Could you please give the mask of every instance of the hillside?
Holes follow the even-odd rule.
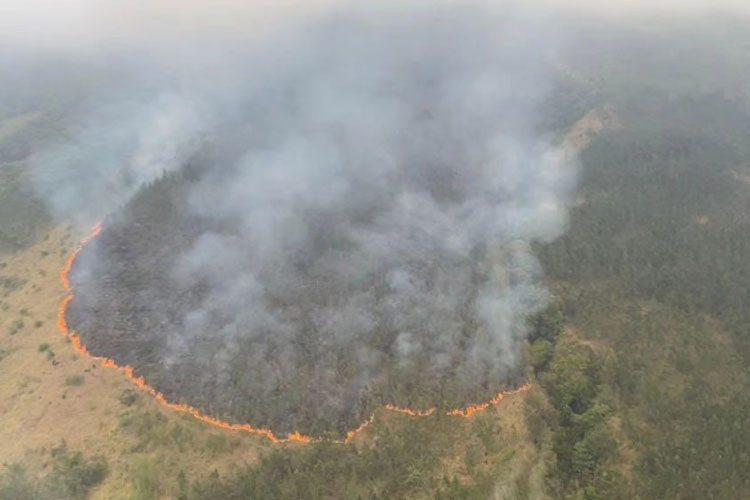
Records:
[[[750,461],[750,336],[750,112],[748,39],[744,24],[732,18],[714,22],[683,19],[664,24],[589,25],[560,48],[558,74],[544,115],[534,126],[580,158],[579,178],[564,234],[549,241],[532,241],[531,249],[540,262],[549,295],[545,307],[527,316],[521,356],[511,376],[466,390],[465,380],[419,378],[412,366],[403,385],[387,384],[335,420],[325,410],[289,417],[278,394],[234,413],[199,399],[217,389],[209,384],[190,400],[174,387],[161,385],[157,337],[162,318],[140,314],[138,290],[150,287],[169,297],[171,275],[145,271],[129,279],[129,266],[170,262],[170,251],[205,221],[178,219],[180,192],[201,171],[194,162],[187,172],[165,175],[146,185],[131,203],[105,221],[105,232],[88,247],[90,263],[71,274],[74,286],[93,297],[103,289],[115,316],[86,317],[86,302],[71,306],[70,317],[92,353],[116,357],[117,364],[131,364],[173,402],[191,402],[213,417],[272,426],[282,434],[299,429],[336,440],[361,423],[371,422],[349,442],[273,443],[262,435],[224,429],[170,408],[136,387],[125,374],[79,353],[58,329],[58,313],[66,292],[59,276],[87,229],[47,212],[32,183],[30,152],[57,133],[58,118],[38,110],[22,110],[0,121],[0,444],[0,499],[171,499],[192,500],[261,498],[618,499],[720,499],[748,497]],[[123,267],[99,274],[106,286],[84,291],[91,269],[97,269],[95,244],[125,255]],[[531,387],[469,417],[445,415],[445,410],[487,400],[500,390],[525,382]],[[436,405],[442,410],[420,418],[383,407],[388,401],[422,410]],[[138,258],[142,247],[148,248],[150,262]],[[188,305],[200,289],[179,298]],[[347,365],[335,374],[347,382]],[[456,385],[436,396],[443,383]],[[299,402],[312,397],[299,388]],[[119,304],[118,293],[132,294]]]

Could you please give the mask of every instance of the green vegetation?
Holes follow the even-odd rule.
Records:
[[[137,402],[140,398],[140,396],[136,390],[128,388],[124,390],[121,394],[119,399],[122,404],[126,406],[131,406]]]
[[[132,486],[132,500],[150,500],[158,498],[161,484],[159,470],[159,466],[153,458],[147,457],[139,457],[131,463],[130,478]]]
[[[596,82],[598,105],[612,104],[621,126],[598,137],[582,155],[583,175],[569,230],[558,241],[536,246],[566,325],[556,338],[533,332],[525,356],[537,379],[537,390],[527,400],[527,421],[540,451],[551,456],[546,485],[554,498],[586,499],[639,498],[680,499],[744,498],[748,490],[750,409],[750,340],[748,336],[750,291],[750,176],[750,103],[737,82],[748,77],[737,70],[747,67],[747,55],[731,50],[732,43],[719,44],[719,36],[743,38],[735,31],[723,36],[695,26],[694,39],[653,37],[643,46],[616,31],[605,44],[590,43],[576,69]],[[704,41],[709,37],[727,50],[715,54]],[[675,57],[675,49],[684,45],[691,57]],[[684,75],[678,84],[671,78],[674,74]],[[617,53],[630,56],[616,60]]]
[[[23,320],[19,319],[14,322],[9,326],[7,331],[8,335],[14,335],[24,328],[24,324]]]
[[[1,361],[10,355],[13,351],[14,350],[8,349],[0,349],[0,361]]]
[[[107,464],[103,457],[97,456],[87,458],[80,452],[70,452],[64,440],[60,445],[52,449],[50,455],[53,469],[40,479],[29,476],[22,464],[8,464],[0,475],[0,500],[82,500],[88,498],[91,489],[102,482],[106,476],[108,469]]]
[[[43,137],[48,136],[47,125],[37,121],[36,127],[25,129],[21,126],[18,131],[0,138],[0,254],[7,252],[14,252],[27,247],[36,240],[40,232],[50,224],[50,217],[43,202],[33,190],[26,161],[32,151],[38,151]],[[4,124],[0,118],[0,127]],[[6,267],[3,262],[0,268]]]
[[[0,276],[0,286],[4,291],[4,297],[15,291],[23,287],[25,281],[13,277],[7,276]]]
[[[611,389],[605,381],[608,364],[611,360],[608,353],[595,352],[592,348],[574,337],[570,332],[562,333],[562,324],[552,337],[532,335],[531,346],[532,359],[538,345],[545,345],[545,352],[552,351],[543,364],[534,366],[541,387],[547,395],[528,398],[527,404],[530,420],[537,420],[529,425],[534,429],[537,443],[543,448],[551,449],[555,458],[555,468],[550,479],[550,488],[556,497],[564,497],[568,493],[574,492],[586,499],[600,499],[630,498],[627,483],[619,464],[619,445]]]
[[[471,439],[473,454],[464,463],[470,479],[461,478],[442,467],[442,460],[456,450],[457,442],[451,438],[451,428],[455,428],[455,422],[448,418],[431,418],[424,420],[406,420],[395,427],[382,426],[374,431],[373,443],[364,446],[333,444],[321,444],[312,446],[275,448],[265,454],[258,465],[250,467],[224,479],[215,472],[185,488],[181,498],[185,500],[205,500],[219,498],[227,500],[293,498],[304,499],[345,498],[377,499],[406,498],[471,499],[487,499],[504,467],[514,452],[502,446],[503,435],[485,422],[477,421],[475,430],[484,435],[484,441]]]
[[[76,375],[70,376],[65,379],[65,385],[70,386],[81,386],[84,382],[85,379],[83,375],[77,374],[79,375]]]
[[[205,439],[204,444],[204,448],[213,456],[230,451],[240,444],[239,443],[230,439],[225,433],[219,433],[217,434],[209,434]]]
[[[182,451],[187,448],[193,448],[204,447],[197,441],[193,430],[188,426],[181,423],[170,423],[160,412],[143,412],[136,409],[128,409],[119,415],[119,428],[136,437],[137,441],[131,451],[136,452],[148,451],[167,447]]]

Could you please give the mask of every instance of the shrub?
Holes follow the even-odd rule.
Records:
[[[91,488],[102,482],[106,476],[108,469],[105,459],[100,456],[95,456],[89,459],[79,452],[72,453],[68,451],[66,443],[62,441],[60,445],[51,449],[52,463],[52,470],[47,476],[40,479],[36,478],[30,478],[21,464],[6,465],[6,470],[0,476],[0,500],[82,500],[88,497]]]
[[[0,500],[35,500],[38,496],[34,485],[27,476],[24,468],[19,464],[6,465],[6,472],[0,478]]]
[[[65,385],[72,386],[79,386],[83,384],[84,382],[84,376],[79,374],[79,375],[70,376],[65,379]]]
[[[20,331],[24,327],[24,323],[22,320],[18,320],[12,324],[8,329],[8,334],[10,335],[14,335]]]
[[[106,476],[108,469],[106,461],[102,456],[95,456],[88,460],[84,458],[81,452],[69,453],[64,440],[59,447],[53,448],[51,453],[54,461],[53,470],[50,478],[55,490],[64,492],[69,498],[82,499],[86,497],[90,488],[100,483]]]
[[[123,390],[119,398],[119,400],[123,405],[127,406],[131,406],[138,401],[138,396],[137,392],[133,389],[128,388],[128,389]]]

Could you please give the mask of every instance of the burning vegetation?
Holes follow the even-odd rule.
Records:
[[[328,439],[334,442],[345,443],[351,441],[374,421],[374,408],[367,408],[371,413],[359,426],[346,431],[343,437],[335,438],[336,432],[329,432],[323,437],[307,435],[295,430],[287,432],[286,437],[281,437],[273,432],[268,426],[256,427],[249,423],[236,423],[207,415],[199,409],[189,404],[171,402],[177,399],[168,398],[145,380],[143,376],[136,374],[132,365],[120,364],[110,357],[91,353],[77,332],[68,325],[67,317],[71,304],[76,296],[69,277],[78,259],[86,247],[102,233],[102,224],[98,223],[93,229],[90,235],[83,239],[80,246],[72,253],[61,273],[61,281],[68,294],[61,303],[58,323],[62,333],[71,340],[74,348],[78,353],[99,361],[103,367],[122,371],[135,386],[155,398],[161,405],[174,411],[186,413],[201,421],[226,430],[241,431],[261,435],[276,443],[288,442],[307,443]],[[447,416],[469,417],[501,403],[504,397],[511,393],[526,392],[529,388],[529,384],[524,384],[516,389],[497,393],[487,402],[467,405],[461,408],[446,409],[445,404],[439,409],[433,406],[425,410],[380,403],[384,410],[414,417],[428,417],[442,411]],[[184,399],[185,395],[175,394],[174,398]]]
[[[158,95],[157,103],[143,103],[144,112],[96,115],[91,121],[127,118],[127,123],[82,127],[75,139],[39,157],[36,180],[45,186],[65,183],[63,178],[86,152],[97,152],[96,175],[90,178],[93,192],[114,194],[96,206],[108,212],[102,233],[77,254],[63,281],[76,292],[66,303],[63,320],[80,336],[76,345],[121,367],[141,386],[174,407],[241,426],[248,422],[277,433],[341,439],[383,406],[400,413],[469,415],[499,402],[498,394],[522,384],[521,347],[527,335],[527,317],[544,306],[547,296],[532,243],[552,241],[565,229],[568,205],[576,183],[575,155],[565,154],[540,123],[540,109],[551,95],[555,69],[546,61],[547,46],[525,32],[503,28],[516,13],[481,7],[426,9],[414,5],[397,19],[354,8],[238,50],[242,64],[222,64],[221,77],[206,80],[207,68],[186,68],[186,85],[176,92],[169,78],[166,92],[137,91],[138,97]],[[86,198],[51,186],[50,202],[72,206]]]

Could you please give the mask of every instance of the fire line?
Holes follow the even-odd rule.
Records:
[[[174,411],[188,414],[196,419],[222,429],[247,432],[265,437],[274,443],[309,443],[325,441],[323,438],[317,438],[296,432],[289,433],[286,438],[277,436],[269,428],[255,427],[249,424],[238,424],[224,421],[204,414],[192,406],[169,402],[163,394],[148,384],[142,376],[137,376],[130,365],[120,366],[112,359],[90,353],[77,333],[68,328],[66,317],[67,309],[74,297],[74,292],[69,279],[69,274],[84,247],[102,232],[102,223],[97,223],[89,236],[82,239],[81,243],[68,259],[61,273],[61,281],[67,294],[62,300],[58,315],[58,323],[63,335],[70,340],[75,351],[81,355],[100,362],[102,367],[116,370],[124,374],[130,382],[144,392],[155,398],[160,405]],[[467,418],[500,404],[504,397],[512,394],[523,393],[530,389],[530,384],[526,383],[517,389],[499,393],[488,402],[446,412],[446,416],[458,416]],[[436,413],[437,409],[418,410],[386,404],[384,410],[413,417],[427,417]],[[348,443],[374,422],[375,414],[373,414],[355,429],[348,432],[345,438],[330,441],[336,443]]]

